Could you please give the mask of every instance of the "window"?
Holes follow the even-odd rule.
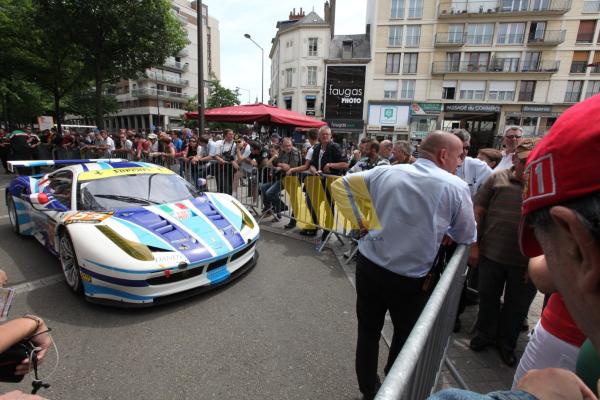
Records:
[[[521,71],[525,72],[528,71],[536,71],[538,70],[540,66],[541,56],[541,52],[526,52],[525,55],[522,66],[521,67]]]
[[[404,0],[392,0],[391,3],[391,13],[390,18],[393,19],[398,19],[403,18],[404,14]]]
[[[455,81],[443,81],[443,85],[442,98],[445,99],[455,99],[456,86],[457,82]]]
[[[571,65],[570,69],[570,73],[585,73],[587,68],[590,51],[574,51]]]
[[[543,42],[544,40],[545,33],[546,27],[546,22],[531,22],[530,27],[528,39],[528,42]]]
[[[447,65],[447,72],[458,72],[460,68],[460,59],[461,53],[459,52],[449,52],[446,57]]]
[[[406,47],[419,47],[421,32],[421,26],[419,25],[408,25],[407,27],[406,42]]]
[[[344,40],[342,44],[342,58],[344,59],[348,59],[352,58],[353,48],[353,44],[352,40]]]
[[[310,115],[314,115],[315,105],[316,101],[316,97],[314,96],[306,96],[305,100],[306,102],[306,110],[308,111],[312,111],[312,113],[310,113]],[[309,115],[308,112],[307,115]]]
[[[408,18],[411,19],[418,19],[422,18],[423,6],[423,0],[408,0]]]
[[[318,38],[309,38],[308,41],[308,56],[318,56]]]
[[[62,171],[56,173],[51,177],[49,178],[49,182],[48,184],[50,191],[56,200],[57,200],[69,209],[71,209],[72,179],[73,179],[71,171]]]
[[[579,26],[578,32],[576,40],[577,43],[592,43],[593,41],[596,23],[596,20],[581,20]]]
[[[404,74],[415,73],[417,72],[418,53],[405,53],[404,56],[403,66],[403,70],[402,70]]]
[[[594,55],[593,60],[594,67],[592,68],[590,72],[593,74],[597,74],[600,73],[600,50],[596,50]]]
[[[515,81],[489,81],[489,100],[507,101],[511,101],[514,99],[515,89]]]
[[[317,84],[317,67],[315,66],[308,66],[307,69],[307,85],[310,86],[316,86]]]
[[[401,53],[388,53],[387,56],[386,65],[386,69],[385,74],[399,73],[400,69],[400,59]]]
[[[493,60],[490,66],[491,71],[498,72],[517,72],[519,65],[521,53],[519,52],[496,52]]]
[[[585,97],[586,99],[590,97],[599,93],[600,93],[600,81],[588,81],[587,86]]]
[[[464,25],[462,24],[450,24],[448,27],[448,43],[462,43],[463,41],[464,29]]]
[[[415,90],[416,80],[402,80],[401,83],[401,87],[400,98],[403,99],[413,99],[414,97]]]
[[[482,100],[484,99],[486,83],[485,81],[464,81],[460,83],[460,98],[467,100]]]
[[[402,26],[392,26],[389,28],[388,45],[388,46],[393,47],[398,47],[402,45]]]
[[[286,110],[291,110],[292,108],[292,100],[291,96],[289,97],[284,98],[284,101]]]
[[[596,0],[585,0],[584,3],[582,12],[585,13],[595,13],[600,12],[600,1]]]
[[[398,95],[398,81],[396,80],[385,80],[384,83],[384,98],[387,99],[396,99]]]
[[[490,54],[486,52],[471,52],[469,53],[465,53],[465,57],[466,69],[464,69],[468,72],[485,72],[488,70],[489,58]]]
[[[293,83],[293,69],[290,68],[285,70],[285,87],[292,87]]]
[[[527,0],[501,0],[501,8],[503,12],[527,11],[528,2]],[[540,0],[537,1],[540,2]]]
[[[536,81],[521,81],[520,86],[519,97],[519,101],[533,101],[535,92]]]
[[[570,103],[574,103],[579,101],[581,94],[582,87],[583,81],[577,80],[579,81],[568,81],[567,88],[565,95],[565,102]]]
[[[491,44],[492,40],[494,24],[469,24],[467,27],[466,44],[476,45],[487,44]]]
[[[500,44],[518,44],[523,43],[525,28],[525,23],[499,23],[497,43]]]

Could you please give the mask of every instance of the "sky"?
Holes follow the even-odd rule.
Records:
[[[271,47],[271,41],[276,33],[276,22],[282,20],[287,20],[290,12],[295,8],[297,13],[301,7],[306,14],[313,10],[323,19],[324,0],[204,0],[203,4],[207,4],[209,15],[219,20],[220,42],[220,62],[221,84],[232,90],[239,86],[241,104],[246,104],[250,95],[250,102],[254,102],[256,98],[261,102],[261,50],[243,35],[247,32],[264,50],[264,103],[269,101],[268,91],[270,84],[270,63],[269,54]],[[337,0],[335,34],[360,34],[365,32],[366,16],[366,0]]]

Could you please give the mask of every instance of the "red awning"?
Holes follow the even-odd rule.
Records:
[[[263,104],[249,104],[243,105],[209,109],[205,110],[205,120],[211,122],[227,122],[251,124],[256,122],[265,125],[280,125],[296,127],[317,128],[327,124],[325,122],[317,119],[294,112]],[[198,112],[189,112],[185,114],[185,118],[190,119],[198,119]]]

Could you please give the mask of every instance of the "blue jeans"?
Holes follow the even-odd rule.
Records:
[[[284,204],[281,200],[279,196],[282,189],[281,184],[281,180],[275,180],[275,181],[262,184],[261,187],[261,192],[263,204],[266,207],[272,206],[276,212],[280,212],[284,208]]]

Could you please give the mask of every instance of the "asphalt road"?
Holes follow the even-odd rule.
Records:
[[[0,268],[7,270],[10,286],[36,281],[41,286],[17,295],[10,314],[13,318],[28,312],[42,316],[52,328],[60,356],[58,367],[49,381],[52,387],[39,393],[50,399],[353,399],[359,397],[354,371],[354,353],[356,336],[355,293],[346,275],[329,252],[316,254],[313,245],[263,231],[258,247],[261,256],[257,266],[242,278],[220,289],[186,300],[149,309],[125,310],[90,304],[70,292],[60,276],[61,271],[58,261],[41,247],[34,239],[18,237],[11,232],[2,189],[0,203]],[[30,390],[30,380],[27,376],[21,384],[0,383],[0,394],[13,389]],[[50,354],[40,372],[43,377],[52,370],[57,356]],[[0,175],[0,188],[5,188],[9,176]]]

